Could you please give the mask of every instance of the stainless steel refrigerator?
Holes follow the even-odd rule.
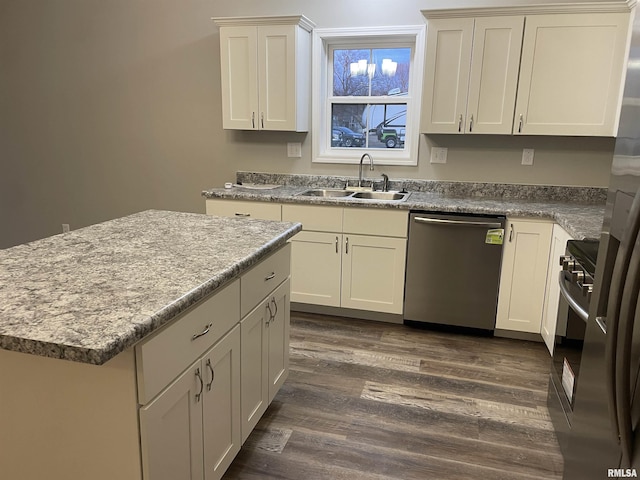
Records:
[[[565,456],[564,479],[571,480],[601,479],[640,475],[640,304],[639,300],[640,282],[640,143],[640,15],[635,15],[618,136],[616,141],[604,222],[599,245],[592,299],[590,303],[570,436]]]

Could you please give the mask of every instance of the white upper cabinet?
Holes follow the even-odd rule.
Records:
[[[524,20],[523,15],[498,17],[439,19],[429,20],[427,31],[427,52],[424,87],[425,91],[422,124],[422,131],[429,133],[511,133]]]
[[[309,129],[311,32],[314,24],[303,16],[281,17],[249,17],[217,18],[213,20],[220,26],[220,45],[223,128],[246,130],[305,131]]]
[[[526,135],[571,135],[616,136],[624,76],[629,22],[629,14],[608,13],[604,14],[573,14],[528,16],[524,37],[519,88],[514,121],[514,133]]]
[[[427,19],[427,35],[422,122],[420,131],[427,133],[616,136],[626,64],[631,14],[628,2],[596,2],[592,4],[574,4],[444,10],[422,10]]]
[[[422,111],[422,131],[429,133],[464,133],[471,54],[474,19],[436,19],[428,21],[424,86],[424,103]]]

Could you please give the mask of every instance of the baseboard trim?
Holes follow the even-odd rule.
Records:
[[[335,316],[377,321],[398,324],[403,324],[403,316],[400,314],[392,314],[345,308],[324,306],[293,302],[291,302],[291,311],[296,311],[308,313],[314,313]]]

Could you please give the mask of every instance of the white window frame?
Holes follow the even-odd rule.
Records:
[[[359,162],[360,158],[365,151],[373,156],[377,165],[401,165],[416,166],[418,162],[418,151],[420,131],[420,119],[426,24],[417,26],[369,27],[330,29],[314,29],[313,34],[312,65],[312,162],[354,164]],[[332,48],[360,48],[364,44],[377,48],[411,45],[412,51],[409,85],[409,96],[389,97],[389,104],[396,100],[407,104],[407,121],[405,137],[405,145],[403,149],[366,149],[362,148],[338,149],[331,149],[331,104],[329,100],[333,66],[330,52]],[[344,97],[344,103],[362,103],[362,97]]]

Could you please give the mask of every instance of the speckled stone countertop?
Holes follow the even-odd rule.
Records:
[[[216,289],[234,278],[280,247],[301,228],[300,224],[206,216],[197,214],[150,210],[0,251],[0,348],[44,356],[100,365],[134,344]]]
[[[407,210],[421,210],[439,212],[452,212],[544,218],[552,220],[559,224],[575,239],[599,239],[605,210],[606,189],[587,187],[558,187],[494,184],[482,184],[447,182],[424,182],[413,180],[391,181],[391,189],[406,188],[411,194],[406,201],[383,201],[328,197],[307,197],[299,194],[310,188],[343,188],[348,181],[352,186],[354,179],[337,177],[319,177],[300,175],[253,174],[238,172],[238,180],[245,184],[249,182],[281,185],[267,190],[242,187],[224,188],[214,188],[201,192],[205,198],[220,198],[270,202],[311,204],[371,208],[391,208]]]

